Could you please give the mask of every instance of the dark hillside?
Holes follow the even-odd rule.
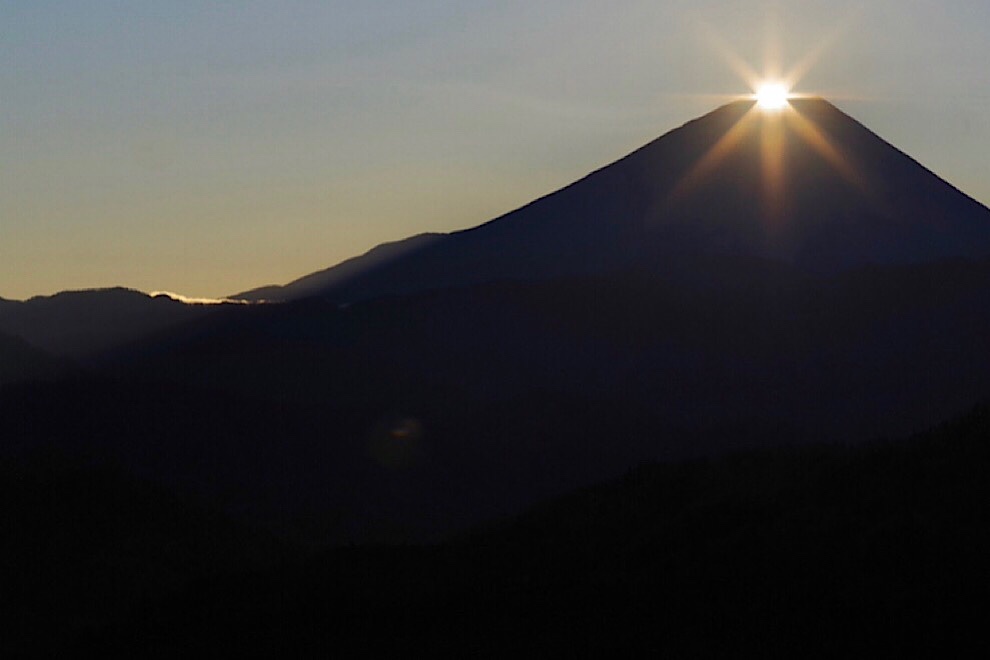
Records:
[[[11,383],[35,380],[49,380],[75,372],[74,366],[67,360],[55,358],[30,345],[19,338],[0,334],[0,386]]]
[[[25,301],[3,301],[0,305],[0,332],[18,336],[32,345],[53,355],[81,361],[94,360],[106,352],[162,330],[175,327],[213,312],[213,306],[188,305],[164,296],[151,297],[141,292],[123,288],[104,289],[62,292],[51,296],[38,296]]]
[[[990,480],[990,409],[983,407],[961,419],[908,440],[850,448],[836,446],[740,454],[714,461],[641,466],[621,479],[564,497],[519,517],[437,546],[338,549],[297,568],[210,582],[146,608],[125,623],[106,629],[82,643],[83,648],[154,651],[157,657],[174,657],[190,646],[221,652],[329,652],[341,649],[364,656],[407,652],[498,657],[532,651],[562,657],[650,651],[692,655],[761,654],[833,657],[835,653],[912,651],[931,654],[962,642],[971,653],[987,647],[982,634],[990,620],[983,603],[990,589]]]
[[[193,580],[267,566],[289,558],[292,546],[270,535],[254,531],[190,501],[179,499],[162,489],[136,480],[111,467],[87,464],[49,454],[35,454],[27,460],[0,463],[0,581],[6,626],[3,645],[6,657],[44,655],[81,630],[125,617],[138,602],[186,588]]]

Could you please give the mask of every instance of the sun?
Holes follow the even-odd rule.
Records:
[[[790,96],[789,91],[785,85],[778,83],[763,83],[757,89],[755,96],[758,105],[761,109],[771,111],[780,110],[788,106],[788,100]]]

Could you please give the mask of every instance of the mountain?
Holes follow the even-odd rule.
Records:
[[[22,302],[5,300],[0,301],[0,332],[18,336],[28,343],[53,355],[86,361],[143,337],[204,316],[212,310],[206,306],[188,305],[164,296],[152,297],[144,293],[124,288],[97,290],[68,291],[49,296],[38,296]]]
[[[916,263],[951,257],[990,257],[990,210],[943,181],[828,102],[820,99],[801,99],[781,114],[762,112],[750,101],[733,102],[685,125],[567,187],[479,227],[444,235],[423,235],[376,248],[365,255],[279,287],[269,287],[232,296],[241,299],[287,300],[316,295],[341,303],[385,295],[461,286],[506,279],[530,279],[644,268],[663,268],[672,260],[699,255],[755,257],[783,261],[806,273],[835,273],[859,266]]]

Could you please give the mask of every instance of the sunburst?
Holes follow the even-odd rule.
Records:
[[[784,160],[785,144],[790,135],[796,135],[807,144],[848,182],[858,188],[863,189],[862,179],[853,164],[830,139],[826,132],[790,102],[795,99],[816,98],[812,95],[796,93],[793,89],[824,54],[838,33],[834,33],[811,50],[781,76],[759,76],[753,67],[719,40],[716,44],[729,65],[752,89],[753,93],[736,97],[740,101],[751,101],[752,105],[699,159],[683,176],[671,192],[670,201],[677,201],[714,173],[720,164],[754,131],[759,130],[763,203],[764,216],[771,222],[781,217],[783,211],[786,168]],[[765,68],[769,71],[782,71],[779,62],[770,62]]]

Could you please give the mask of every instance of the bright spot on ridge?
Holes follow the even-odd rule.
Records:
[[[764,110],[778,110],[782,109],[788,105],[789,92],[784,85],[777,83],[767,83],[760,86],[757,90],[755,96],[759,107]]]

